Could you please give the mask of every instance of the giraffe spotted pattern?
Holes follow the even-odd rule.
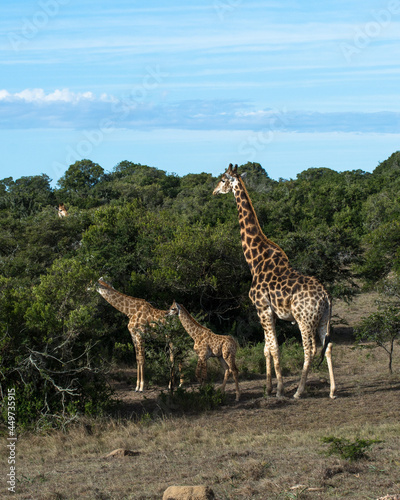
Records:
[[[267,238],[261,229],[250,198],[243,181],[237,170],[237,164],[233,170],[232,163],[215,188],[213,194],[233,192],[238,211],[241,240],[244,255],[253,276],[249,296],[256,308],[265,336],[265,345],[267,394],[272,392],[271,356],[273,360],[277,381],[277,396],[283,396],[283,381],[281,373],[278,344],[275,328],[275,323],[277,318],[298,323],[301,334],[304,352],[304,363],[300,383],[294,397],[299,398],[304,391],[310,366],[316,353],[316,335],[320,338],[327,361],[330,379],[330,397],[334,398],[335,386],[332,363],[330,334],[331,303],[329,295],[316,278],[302,275],[291,267],[287,255],[277,244]]]
[[[167,311],[154,308],[150,303],[143,299],[131,297],[116,290],[101,278],[97,282],[97,290],[103,297],[108,302],[116,309],[128,316],[129,320],[128,327],[135,348],[137,365],[137,378],[136,391],[143,392],[145,380],[144,376],[145,354],[145,344],[143,335],[149,328],[157,323],[164,323],[166,319],[165,316]]]
[[[224,393],[226,384],[231,373],[235,381],[236,393],[236,402],[240,397],[240,391],[238,381],[238,371],[235,360],[236,355],[237,345],[233,337],[225,335],[217,335],[209,329],[199,324],[188,312],[183,306],[174,301],[167,314],[169,316],[178,315],[183,327],[194,341],[194,350],[198,357],[198,361],[196,369],[196,377],[201,384],[205,382],[207,377],[207,360],[211,357],[218,357],[224,370],[224,377],[222,387]]]

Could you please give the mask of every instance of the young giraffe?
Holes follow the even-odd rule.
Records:
[[[235,341],[231,336],[223,335],[217,335],[207,328],[199,324],[188,312],[183,306],[174,301],[166,316],[178,315],[183,327],[194,341],[194,350],[198,356],[198,361],[196,369],[196,377],[202,385],[207,377],[207,360],[211,357],[218,357],[224,370],[224,378],[222,386],[222,392],[224,392],[227,380],[231,373],[235,381],[236,391],[236,401],[239,401],[240,395],[240,391],[238,381],[238,370],[236,366],[235,359],[237,346]]]
[[[237,171],[237,164],[233,170],[231,163],[214,190],[213,194],[233,192],[238,210],[242,247],[252,275],[252,283],[249,296],[256,308],[265,335],[266,381],[268,394],[272,393],[271,359],[272,355],[277,381],[277,397],[283,396],[283,383],[280,365],[278,344],[275,329],[276,318],[297,322],[301,332],[304,352],[304,363],[300,383],[294,397],[299,398],[304,391],[309,368],[316,353],[316,334],[318,333],[323,346],[321,361],[325,353],[328,365],[330,380],[330,397],[334,399],[335,385],[332,365],[330,331],[331,303],[328,293],[316,278],[302,275],[291,267],[285,252],[276,244],[267,238],[262,231],[250,198],[243,181]]]
[[[137,369],[137,379],[136,392],[143,392],[145,380],[144,376],[145,354],[145,343],[142,335],[149,326],[154,326],[156,322],[165,323],[166,319],[165,316],[168,311],[156,309],[149,303],[143,299],[131,297],[115,290],[112,286],[100,278],[97,285],[97,290],[103,297],[108,302],[119,311],[127,315],[129,319],[128,328],[132,338],[136,353]],[[172,354],[171,352],[171,361],[173,361]]]
[[[68,213],[64,204],[62,203],[60,203],[58,209],[58,214],[59,218],[67,217],[68,215]]]

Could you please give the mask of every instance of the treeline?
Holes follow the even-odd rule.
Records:
[[[126,326],[126,318],[108,305],[92,288],[100,275],[111,282],[115,288],[129,295],[144,298],[159,308],[167,308],[174,299],[184,304],[192,314],[201,314],[202,321],[220,333],[232,333],[242,344],[262,340],[262,331],[248,296],[250,274],[241,249],[236,206],[232,196],[211,196],[217,180],[210,174],[191,174],[181,177],[148,166],[122,161],[109,173],[90,160],[82,160],[70,166],[53,190],[47,175],[2,179],[0,185],[0,390],[4,402],[10,387],[16,387],[20,411],[32,418],[36,415],[72,415],[76,412],[98,413],[107,400],[107,388],[103,376],[103,366],[116,356],[118,346],[131,343]],[[372,286],[391,272],[400,273],[400,153],[396,152],[371,173],[358,170],[339,173],[325,168],[308,169],[292,180],[272,180],[259,163],[249,163],[240,167],[239,172],[247,171],[246,184],[265,234],[283,248],[298,271],[318,277],[335,298],[351,298],[361,284]],[[59,219],[56,207],[63,202],[69,212],[67,217]]]

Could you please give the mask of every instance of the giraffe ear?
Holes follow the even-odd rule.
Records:
[[[245,178],[247,176],[247,172],[243,172],[241,175],[241,178]]]
[[[233,181],[234,179],[234,177],[227,172],[225,174],[226,178],[227,177],[229,181]]]

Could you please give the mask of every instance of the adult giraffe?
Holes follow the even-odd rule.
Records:
[[[252,283],[249,296],[256,308],[265,335],[266,381],[268,394],[272,393],[271,356],[273,360],[277,381],[277,397],[283,396],[283,383],[280,365],[279,350],[275,328],[276,318],[297,323],[301,333],[304,352],[304,363],[300,383],[294,397],[299,398],[304,391],[309,369],[316,352],[316,336],[318,332],[323,347],[322,354],[326,356],[330,380],[330,397],[334,399],[335,385],[332,363],[330,332],[331,302],[328,293],[316,278],[302,275],[291,267],[287,255],[278,245],[266,237],[260,226],[250,198],[243,181],[237,170],[237,164],[233,169],[231,163],[214,190],[213,194],[233,192],[238,210],[242,247],[252,275]]]
[[[136,392],[143,392],[145,380],[144,374],[145,356],[145,343],[143,335],[151,326],[155,326],[158,323],[165,323],[167,310],[160,310],[153,307],[150,303],[143,299],[129,296],[122,293],[114,289],[111,285],[100,278],[96,286],[97,290],[103,298],[115,308],[126,315],[129,319],[128,328],[135,348],[137,367],[137,379]],[[170,358],[173,367],[173,351],[171,347]],[[181,367],[178,368],[181,374],[180,382],[182,385],[183,381]]]

